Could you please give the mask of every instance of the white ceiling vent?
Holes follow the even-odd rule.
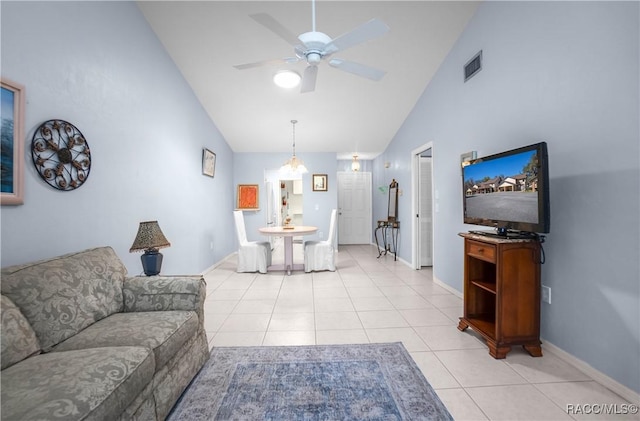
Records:
[[[468,81],[472,77],[478,73],[482,68],[482,50],[480,50],[475,56],[464,65],[464,82]]]

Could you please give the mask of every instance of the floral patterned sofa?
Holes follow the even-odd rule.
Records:
[[[161,420],[165,418],[181,394],[209,357],[206,334],[203,325],[203,308],[206,291],[202,276],[176,277],[126,277],[126,269],[111,247],[101,247],[33,263],[3,268],[1,272],[1,415],[3,420]]]

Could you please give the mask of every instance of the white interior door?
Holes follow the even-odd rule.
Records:
[[[432,192],[432,157],[420,157],[420,167],[419,165],[420,179],[419,210],[420,238],[420,266],[433,266],[433,215]]]
[[[371,220],[372,216],[371,190],[372,182],[371,173],[367,172],[337,172],[338,188],[338,238],[339,244],[370,244],[372,236],[372,224]]]
[[[433,266],[434,261],[433,238],[435,234],[434,227],[438,212],[437,191],[434,196],[433,169],[435,158],[432,142],[429,142],[411,151],[411,172],[412,176],[411,195],[411,208],[413,217],[411,223],[412,250],[411,265],[415,270],[427,266]],[[424,164],[426,158],[428,158],[428,164]]]

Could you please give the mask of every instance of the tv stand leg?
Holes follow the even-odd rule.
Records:
[[[525,350],[533,357],[542,357],[543,355],[542,350],[540,344],[536,345],[522,345]]]
[[[489,341],[487,341],[487,344],[489,349],[489,353],[493,358],[498,359],[504,359],[510,351],[511,350],[511,346],[499,346],[496,344]]]
[[[460,318],[458,326],[457,325],[458,330],[463,331],[465,331],[469,326],[469,324],[462,318]]]

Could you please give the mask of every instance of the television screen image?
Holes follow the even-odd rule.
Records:
[[[548,177],[546,142],[537,144],[474,160],[463,169],[464,223],[490,226],[505,230],[517,230],[533,232],[549,232]]]

